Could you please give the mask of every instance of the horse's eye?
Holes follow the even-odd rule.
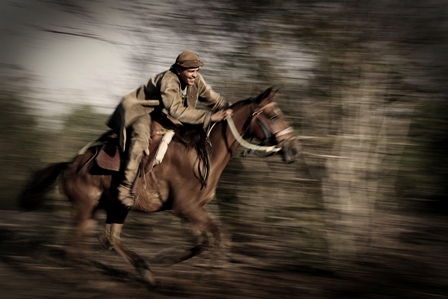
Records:
[[[278,117],[278,115],[274,115],[270,117],[270,120],[273,121],[277,119]]]

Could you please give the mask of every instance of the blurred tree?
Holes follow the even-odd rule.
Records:
[[[52,160],[56,162],[71,160],[77,153],[77,152],[89,142],[97,138],[101,134],[109,129],[105,124],[108,116],[94,111],[93,107],[89,105],[79,105],[72,108],[68,114],[62,116],[63,128],[61,131],[56,133],[56,137],[57,143],[52,142]]]
[[[43,133],[36,128],[37,121],[36,116],[31,113],[32,109],[32,94],[28,87],[33,77],[21,68],[11,65],[0,65],[0,140],[1,144],[0,151],[0,195],[2,208],[10,208],[14,207],[14,203],[17,195],[30,170],[37,166],[42,156]]]
[[[309,90],[309,102],[301,106],[304,122],[303,132],[316,138],[305,141],[308,165],[314,168],[324,168],[325,172],[320,175],[322,192],[327,214],[327,238],[334,267],[347,269],[347,263],[357,261],[370,246],[376,246],[373,230],[387,225],[382,215],[396,208],[398,196],[396,186],[400,179],[398,174],[416,178],[429,173],[424,164],[404,163],[402,159],[406,147],[417,141],[410,138],[411,122],[421,123],[422,119],[415,118],[418,112],[424,118],[423,123],[432,123],[423,134],[427,135],[434,130],[434,120],[430,121],[421,111],[421,107],[435,107],[424,90],[434,83],[425,84],[427,78],[419,76],[422,61],[416,56],[421,49],[430,49],[433,43],[441,42],[440,18],[436,21],[430,18],[427,10],[420,11],[418,2],[368,1],[336,1],[331,3],[316,3],[311,10],[303,10],[303,15],[296,28],[297,34],[319,58]],[[419,150],[408,151],[407,161],[418,159],[419,163],[423,154],[420,142]],[[430,89],[440,96],[446,95],[443,88]],[[436,183],[435,177],[442,177],[444,173],[439,171],[428,180]],[[440,2],[431,2],[431,9],[444,7]],[[427,190],[436,190],[429,183]],[[417,24],[426,23],[425,30]],[[438,76],[431,76],[431,80],[439,80]],[[423,143],[431,147],[427,140]]]

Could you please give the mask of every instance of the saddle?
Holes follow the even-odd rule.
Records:
[[[104,169],[114,171],[118,171],[120,170],[121,160],[120,150],[118,144],[114,142],[112,142],[106,141],[101,147],[101,148],[96,157],[96,162],[99,167]]]
[[[149,148],[150,156],[144,156],[145,162],[148,158],[153,160],[152,167],[161,163],[174,134],[174,130],[166,129],[158,122],[153,120],[151,128],[151,138]],[[95,158],[95,160],[98,166],[103,169],[113,171],[119,171],[122,163],[122,157],[117,134],[111,134],[106,139]]]

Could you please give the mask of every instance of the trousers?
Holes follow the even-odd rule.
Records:
[[[132,187],[135,181],[140,163],[145,152],[149,146],[150,135],[151,117],[148,113],[147,115],[140,117],[134,122],[130,125],[131,131],[127,158],[125,163],[124,172],[124,177],[122,183],[123,186]]]

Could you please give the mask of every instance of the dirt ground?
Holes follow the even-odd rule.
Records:
[[[271,231],[264,234],[262,230],[258,230],[242,223],[225,227],[230,244],[216,262],[210,252],[176,265],[168,266],[154,259],[157,253],[169,247],[181,247],[186,245],[184,232],[177,221],[167,213],[149,215],[131,214],[122,235],[122,241],[129,248],[136,251],[149,262],[158,282],[158,288],[151,289],[141,280],[132,267],[118,256],[101,248],[94,238],[89,240],[91,251],[85,259],[69,260],[64,258],[64,248],[73,233],[69,212],[34,212],[0,211],[0,282],[1,298],[9,299],[42,298],[237,298],[448,298],[447,241],[447,224],[439,219],[426,226],[419,225],[420,229],[401,234],[404,245],[399,254],[387,252],[379,254],[380,259],[371,259],[367,262],[357,264],[355,269],[349,269],[342,274],[327,270],[323,267],[303,265],[297,260],[288,261],[290,248],[281,245],[287,243],[287,233],[275,236]]]

